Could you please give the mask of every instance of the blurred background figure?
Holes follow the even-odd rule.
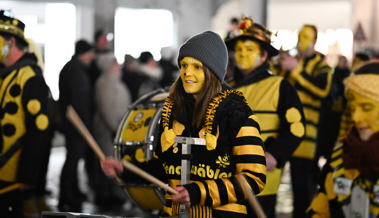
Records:
[[[152,54],[148,51],[143,51],[140,55],[138,59],[138,63],[136,67],[136,71],[140,78],[142,78],[142,79],[135,82],[139,83],[138,85],[138,93],[137,97],[139,97],[147,93],[162,87],[161,85],[161,81],[163,77],[163,72],[161,68],[155,60]]]
[[[122,72],[122,74],[121,78],[123,82],[129,90],[131,95],[131,100],[133,103],[135,99],[136,101],[137,95],[137,89],[135,86],[135,82],[134,84],[135,78],[134,80],[136,63],[137,62],[135,58],[129,54],[125,54],[124,57],[124,61],[121,68]]]
[[[94,136],[99,145],[106,156],[113,156],[113,142],[118,126],[128,107],[131,103],[131,96],[127,88],[121,79],[121,68],[117,62],[116,58],[110,52],[109,54],[100,56],[97,61],[102,72],[95,85],[95,102],[96,110],[93,123],[93,130]],[[97,171],[95,174],[95,187],[94,191],[95,195],[94,201],[97,206],[118,206],[124,203],[126,199],[122,194],[122,192],[115,182],[106,177],[101,170],[99,160],[92,166]]]
[[[179,74],[179,70],[178,68],[175,60],[176,56],[176,51],[174,48],[170,47],[165,47],[161,48],[161,58],[158,63],[159,67],[162,69],[163,73],[163,77],[161,80],[161,87],[165,87],[173,85],[172,84],[178,76]]]
[[[75,53],[70,61],[65,65],[61,71],[59,79],[59,84],[60,94],[59,101],[61,105],[62,117],[65,117],[66,108],[70,105],[72,106],[88,129],[90,129],[92,120],[91,107],[91,102],[92,98],[91,91],[90,79],[87,72],[88,68],[93,60],[95,54],[94,53],[94,47],[84,40],[78,40],[75,45]],[[66,117],[63,124],[64,132],[66,139],[66,159],[62,169],[60,180],[60,184],[59,203],[58,207],[60,211],[73,211],[80,212],[82,203],[88,197],[78,189],[78,163],[80,159],[84,158],[89,151],[89,147],[82,136]]]
[[[363,52],[358,52],[354,54],[352,64],[352,69],[353,71],[357,69],[365,63],[370,60],[370,56],[367,53]]]
[[[317,40],[318,31],[316,26],[307,24],[302,26],[301,30],[299,31],[297,45],[297,55],[294,57],[287,53],[281,53],[280,58],[280,67],[282,70],[279,74],[288,79],[295,87],[302,103],[306,122],[306,134],[303,140],[295,151],[290,161],[291,173],[291,179],[294,197],[294,205],[293,218],[299,218],[306,217],[305,212],[315,191],[315,181],[319,173],[317,151],[317,137],[321,115],[320,115],[321,109],[325,99],[328,95],[330,90],[332,78],[332,69],[327,63],[324,55],[316,51],[315,47]]]
[[[239,26],[239,22],[238,18],[234,17],[232,17],[229,22],[229,29],[224,40],[225,41],[226,41],[238,35],[240,33],[238,32]]]
[[[327,158],[332,149],[336,142],[339,134],[341,123],[342,117],[347,105],[346,99],[344,95],[345,91],[345,87],[342,81],[349,76],[351,71],[349,65],[347,58],[344,56],[340,55],[338,59],[338,63],[334,70],[330,91],[330,92],[325,100],[320,113],[321,118],[320,119],[318,136],[317,141],[318,147],[316,156],[321,156]]]

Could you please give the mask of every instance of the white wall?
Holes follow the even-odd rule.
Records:
[[[269,4],[268,11],[268,27],[271,29],[289,29],[293,30],[298,29],[304,24],[307,23],[316,25],[321,31],[329,28],[333,29],[342,28],[351,28],[352,20],[352,9],[351,2],[348,0],[343,1],[339,0],[321,1],[312,0],[308,1],[288,1],[283,0],[279,1],[273,1]]]

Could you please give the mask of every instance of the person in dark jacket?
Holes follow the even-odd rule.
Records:
[[[230,85],[237,90],[241,91],[246,97],[248,103],[262,124],[261,126],[262,136],[265,146],[265,152],[267,168],[267,180],[265,189],[259,194],[258,199],[262,206],[268,218],[275,218],[275,211],[276,197],[280,182],[282,169],[300,143],[305,133],[305,127],[303,111],[301,103],[295,88],[287,81],[282,77],[273,75],[269,70],[269,59],[279,53],[270,43],[271,39],[271,32],[259,24],[253,22],[252,18],[243,18],[240,23],[239,34],[229,39],[226,43],[233,52],[235,65],[232,70],[234,79],[230,80]]]
[[[24,32],[25,24],[18,19],[5,15],[4,11],[0,11],[0,61],[4,66],[0,71],[0,108],[1,106],[0,128],[0,217],[24,217],[24,203],[23,192],[36,189],[41,173],[41,169],[44,164],[44,154],[47,149],[49,125],[49,119],[47,113],[48,88],[45,82],[40,68],[37,64],[37,59],[35,55],[25,52],[28,44],[24,36]]]
[[[78,114],[88,129],[91,125],[92,116],[91,113],[91,102],[92,96],[90,90],[90,81],[87,72],[89,66],[94,57],[94,51],[92,46],[84,40],[80,40],[76,42],[75,49],[75,53],[71,60],[64,66],[60,74],[59,81],[59,85],[60,95],[59,99],[61,107],[62,115],[64,118],[67,106],[71,105]],[[67,148],[66,159],[61,173],[60,184],[60,188],[59,203],[58,207],[60,211],[80,211],[83,197],[78,186],[78,178],[77,171],[79,159],[84,157],[89,148],[84,139],[66,117],[63,122],[63,128],[66,139],[66,150]]]
[[[180,204],[185,205],[190,211],[190,217],[252,217],[248,213],[247,204],[243,192],[238,184],[237,176],[242,175],[249,189],[258,194],[264,187],[266,179],[266,169],[263,145],[260,134],[260,128],[257,120],[242,94],[223,83],[227,65],[227,48],[219,35],[209,30],[189,38],[180,48],[178,60],[180,75],[173,84],[163,107],[159,135],[152,160],[140,166],[167,183],[176,190],[178,194],[167,194],[163,212],[165,216],[178,216]],[[182,154],[183,145],[174,141],[177,136],[202,138],[206,145],[192,145],[191,156],[190,178],[188,183],[182,183],[181,179],[182,169],[181,162],[186,156]],[[109,158],[102,163],[103,170],[109,177],[123,172],[122,178],[127,181],[137,179],[128,171],[123,169],[120,162],[112,158]]]

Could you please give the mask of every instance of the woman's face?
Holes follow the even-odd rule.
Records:
[[[256,42],[251,40],[247,40],[241,41],[243,40],[238,40],[235,45],[234,48],[236,64],[239,69],[244,70],[252,70],[257,67],[260,63],[261,57],[261,52],[259,43]]]
[[[183,85],[185,92],[189,94],[195,94],[199,93],[202,88],[203,88],[205,80],[205,75],[202,62],[194,58],[190,57],[184,57],[180,62],[180,75]]]
[[[364,141],[366,141],[375,133],[379,131],[379,103],[363,96],[351,90],[349,90],[347,94],[347,98],[349,102],[349,106],[351,111],[352,119],[356,128],[357,129],[361,139]]]

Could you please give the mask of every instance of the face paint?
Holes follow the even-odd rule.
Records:
[[[349,90],[347,94],[347,98],[349,102],[349,106],[351,111],[351,115],[354,122],[356,128],[360,136],[363,141],[367,141],[373,134],[379,131],[379,103],[368,98],[364,97],[356,92]]]
[[[0,34],[0,62],[3,62],[4,58],[6,58],[9,54],[9,50],[10,48],[8,43]]]
[[[195,94],[197,93],[203,88],[205,80],[205,75],[202,62],[194,58],[190,57],[184,57],[180,62],[180,76],[183,83],[183,86],[186,93],[191,94]]]
[[[303,27],[299,33],[298,37],[298,41],[297,48],[300,52],[303,52],[311,48],[313,48],[315,39],[314,30],[310,27],[304,27],[304,29]]]
[[[251,40],[246,40],[244,41],[238,40],[235,45],[234,48],[236,64],[239,69],[244,70],[252,70],[257,67],[261,60],[261,51],[259,43],[256,42]]]

